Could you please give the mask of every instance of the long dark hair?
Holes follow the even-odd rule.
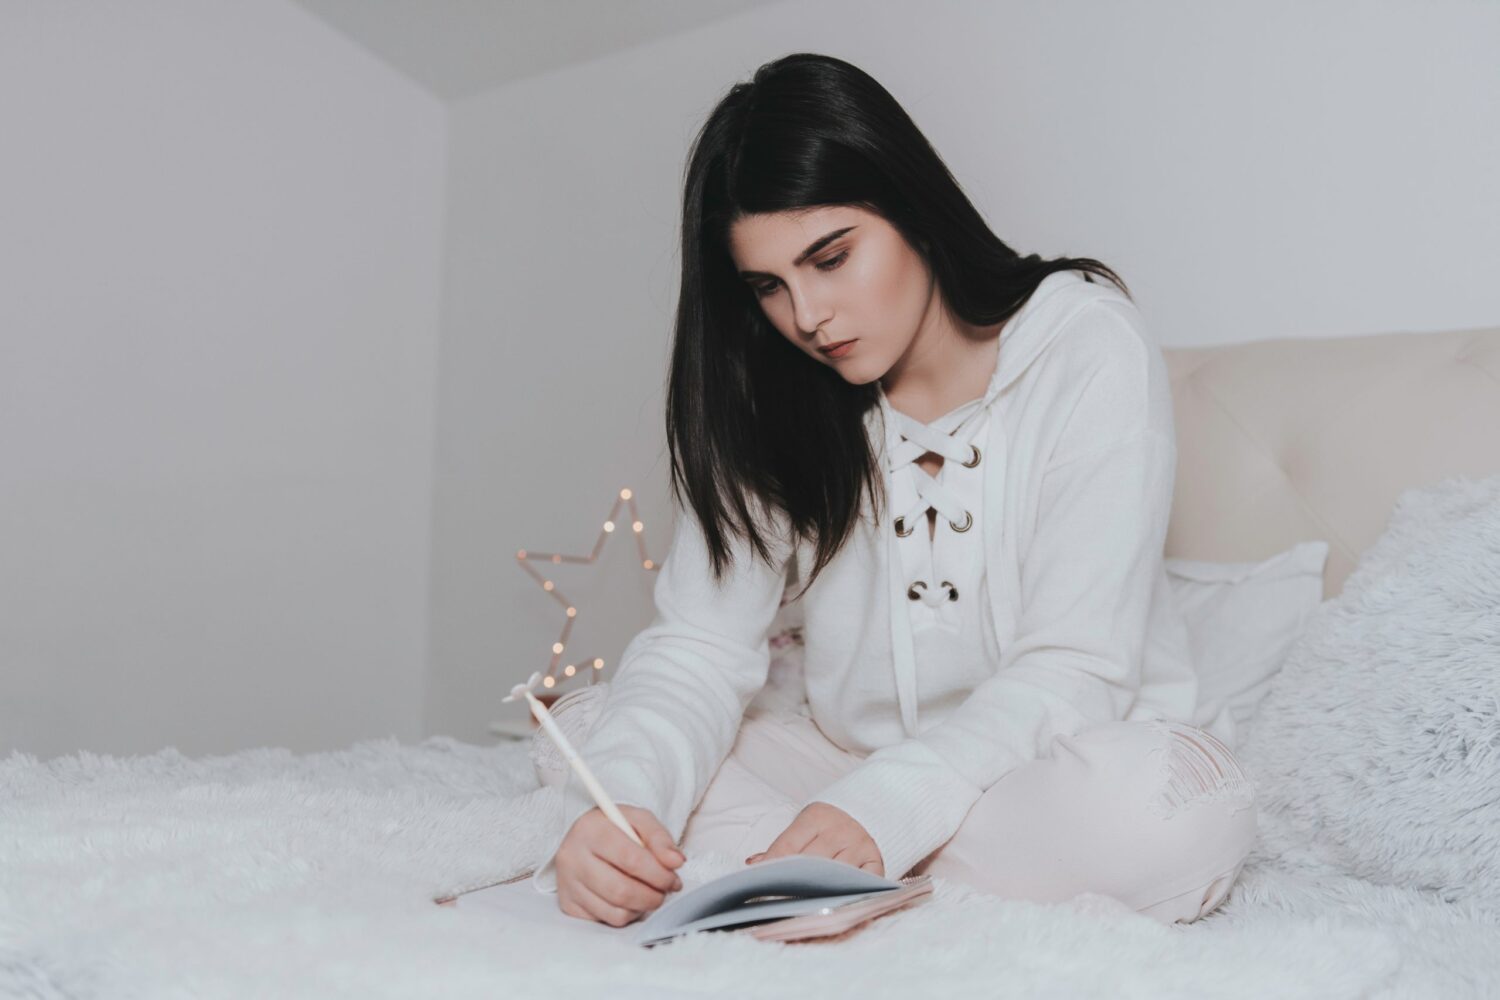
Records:
[[[798,538],[816,544],[812,572],[802,571],[804,590],[840,549],[858,520],[864,494],[869,493],[878,519],[883,496],[883,472],[865,431],[865,414],[878,403],[876,382],[854,386],[789,343],[766,318],[752,290],[737,274],[729,249],[729,226],[743,215],[839,204],[856,204],[888,220],[928,264],[950,312],[972,325],[997,325],[1015,313],[1050,272],[1071,269],[1098,274],[1130,293],[1117,274],[1093,258],[1021,256],[993,234],[931,145],[897,101],[873,78],[848,62],[822,54],[795,53],[762,65],[748,82],[736,83],[715,106],[693,142],[685,171],[681,241],[682,275],[666,402],[672,492],[701,524],[717,580],[731,561],[730,534],[746,540],[754,556],[772,564],[769,524],[778,519]]]

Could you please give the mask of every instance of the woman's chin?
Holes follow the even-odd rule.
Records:
[[[847,383],[854,385],[864,385],[875,381],[880,377],[880,373],[856,366],[838,367],[838,372]]]
[[[851,358],[845,361],[832,360],[822,357],[821,363],[837,372],[847,383],[855,385],[864,385],[876,380],[883,374],[882,370],[877,370],[877,366],[870,365],[866,359],[857,359]]]

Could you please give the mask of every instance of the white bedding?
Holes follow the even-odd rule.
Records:
[[[1229,997],[1478,996],[1500,992],[1500,921],[1417,892],[1383,887],[1253,856],[1226,905],[1197,924],[1165,927],[1098,896],[1054,906],[996,900],[939,879],[929,904],[885,918],[840,944],[775,945],[712,933],[648,950],[587,933],[563,934],[479,910],[434,905],[434,896],[521,872],[535,853],[542,821],[556,805],[555,788],[538,789],[522,744],[483,748],[436,737],[416,746],[373,740],[339,752],[298,756],[271,748],[196,760],[171,751],[126,759],[82,753],[45,762],[14,753],[0,769],[0,997],[417,996],[869,996],[1072,996]],[[689,858],[684,877],[708,878],[741,861],[712,856]]]

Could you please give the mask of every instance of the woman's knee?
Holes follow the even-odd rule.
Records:
[[[1072,738],[1072,748],[1093,766],[1083,769],[1099,787],[1081,790],[1117,805],[1122,794],[1145,806],[1138,820],[1148,837],[1184,864],[1225,870],[1247,856],[1256,834],[1256,791],[1254,783],[1228,746],[1209,732],[1186,723],[1165,720],[1114,721],[1087,728]]]
[[[1227,896],[1253,846],[1257,829],[1257,797],[1254,783],[1229,748],[1210,732],[1184,723],[1162,720],[1142,722],[1154,743],[1146,756],[1151,766],[1153,793],[1145,803],[1171,864],[1159,881],[1133,902],[1139,912],[1165,922],[1193,922],[1217,908]]]
[[[1154,720],[1143,723],[1159,741],[1147,757],[1153,762],[1156,791],[1146,803],[1153,815],[1167,822],[1181,822],[1194,828],[1196,842],[1218,843],[1224,859],[1238,863],[1250,852],[1256,832],[1257,797],[1254,782],[1227,746],[1211,733],[1184,723]]]
[[[1053,740],[1050,754],[1024,765],[987,790],[955,838],[929,858],[934,874],[950,874],[1002,895],[1056,901],[1086,890],[1112,895],[1150,915],[1174,914],[1167,919],[1195,919],[1218,904],[1252,845],[1255,834],[1255,787],[1227,747],[1209,734],[1183,723],[1113,720]]]

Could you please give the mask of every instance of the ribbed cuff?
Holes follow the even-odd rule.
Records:
[[[953,836],[981,792],[920,743],[910,741],[879,751],[809,800],[826,802],[846,812],[864,827],[880,850],[886,878],[901,878],[918,862]]]

